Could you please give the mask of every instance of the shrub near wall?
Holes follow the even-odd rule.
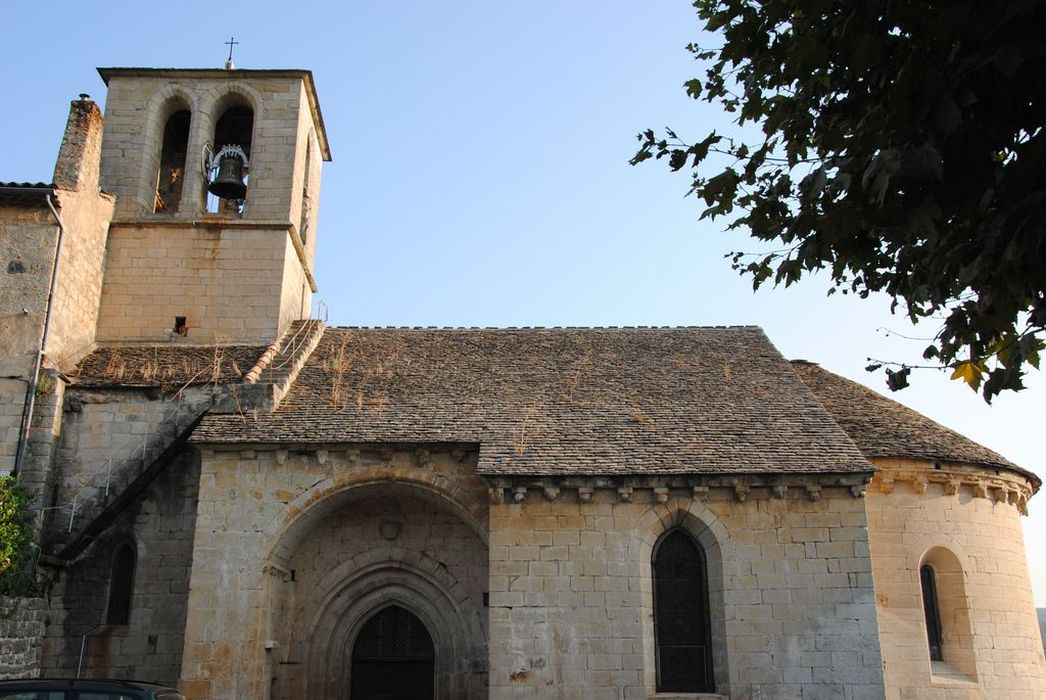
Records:
[[[29,596],[36,592],[34,549],[32,541],[32,524],[33,518],[30,508],[30,497],[22,485],[12,476],[2,476],[0,480],[0,596]]]
[[[32,541],[32,515],[29,508],[30,498],[26,491],[12,476],[0,477],[0,679],[39,676],[45,620],[45,600],[33,596],[36,592],[34,545]]]

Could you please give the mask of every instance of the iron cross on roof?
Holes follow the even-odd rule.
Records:
[[[225,63],[225,69],[234,69],[234,64],[232,58],[233,50],[234,46],[239,44],[241,42],[236,42],[234,36],[231,36],[229,41],[223,43],[229,46],[229,52],[228,57]]]

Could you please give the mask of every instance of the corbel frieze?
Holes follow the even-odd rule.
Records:
[[[592,502],[598,498],[602,502],[666,504],[673,498],[690,498],[696,500],[732,500],[738,502],[768,499],[798,499],[818,501],[835,493],[861,499],[872,475],[868,473],[836,474],[736,475],[703,475],[553,476],[533,477],[518,475],[486,476],[490,503],[494,505],[511,504],[523,506],[530,503],[572,500],[582,504]]]
[[[955,496],[965,490],[972,498],[989,500],[995,503],[1013,505],[1019,509],[1026,504],[1031,494],[1031,485],[1020,475],[998,470],[990,470],[967,466],[943,469],[939,462],[932,467],[881,467],[872,482],[882,494],[892,494],[898,483],[907,485],[915,495],[925,495],[931,485],[939,485],[944,495]]]

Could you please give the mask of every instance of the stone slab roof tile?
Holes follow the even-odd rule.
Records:
[[[296,443],[300,444],[457,442],[480,444],[479,473],[545,475],[572,474],[790,473],[871,471],[872,467],[757,327],[590,329],[328,329],[278,409],[269,415],[207,415],[192,437],[195,443]]]
[[[55,184],[38,182],[34,183],[28,182],[0,182],[0,204],[23,206],[30,205],[36,207],[45,207],[44,195],[53,193],[55,189]],[[54,206],[59,207],[60,203],[56,201]]]
[[[198,346],[168,345],[126,345],[100,347],[82,360],[71,376],[78,386],[177,386],[235,381],[249,371],[265,350],[266,346],[226,345]]]
[[[1041,481],[1033,474],[1017,466],[1004,457],[941,425],[917,412],[889,399],[858,383],[834,374],[813,363],[797,360],[792,365],[799,377],[807,384],[834,419],[867,457],[924,459],[966,463],[1009,470],[1030,478],[1037,486]]]

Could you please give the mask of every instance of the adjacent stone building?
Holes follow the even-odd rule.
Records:
[[[0,296],[2,462],[38,495],[47,620],[41,663],[44,674],[131,677],[177,684],[193,699],[378,697],[495,698],[1037,698],[1046,695],[1046,671],[1019,521],[1040,482],[1035,475],[890,400],[807,362],[786,362],[758,328],[500,329],[328,328],[310,317],[320,165],[331,156],[311,75],[305,70],[106,69],[106,119],[86,96],[74,102],[53,184],[0,184],[0,246],[7,275]]]

